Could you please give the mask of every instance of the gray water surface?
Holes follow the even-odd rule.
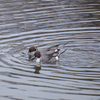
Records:
[[[39,0],[0,0],[0,100],[100,100],[100,1],[98,0]],[[37,68],[35,61],[29,61],[27,55],[29,46],[37,46],[39,50],[45,48],[49,47],[53,45],[57,45],[58,44],[62,45],[62,50],[68,49],[60,57],[58,63],[41,64],[41,68]],[[36,70],[38,74],[33,72]]]

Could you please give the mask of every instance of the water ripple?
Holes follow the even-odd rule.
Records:
[[[43,0],[39,1],[35,0],[31,1],[26,1],[13,0],[9,1],[5,0],[5,1],[1,0],[0,3],[0,43],[0,87],[2,91],[0,95],[0,99],[5,99],[9,100],[13,99],[20,100],[51,100],[73,100],[77,99],[86,100],[99,100],[100,90],[99,85],[100,87],[100,72],[99,68],[100,64],[100,34],[99,36],[100,30],[100,24],[99,26],[100,21],[99,16],[100,18],[100,12],[98,8],[99,4],[98,1],[93,2],[81,1],[76,2],[72,0],[72,2],[64,0],[60,1],[48,0]],[[61,51],[68,49],[60,57],[59,62],[55,64],[42,64],[41,67],[36,67],[36,61],[29,61],[27,53],[30,46],[37,46],[39,50],[49,47],[53,45],[57,45],[58,44],[62,45]]]

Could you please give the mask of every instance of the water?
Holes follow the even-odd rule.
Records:
[[[5,0],[0,0],[0,100],[99,100],[100,98],[100,9],[99,0],[88,0],[90,1],[84,0],[85,1],[77,0],[60,0],[62,1],[56,0],[9,0],[11,1]],[[29,61],[27,56],[28,48],[33,45],[38,47],[40,49],[46,48],[58,44],[63,44],[62,50],[68,49],[60,57],[58,64],[43,64],[37,68],[35,61]]]

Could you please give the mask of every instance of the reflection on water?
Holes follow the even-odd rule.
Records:
[[[85,0],[84,1],[76,0],[60,0],[62,1],[56,0],[21,0],[23,1],[17,0],[0,0],[0,89],[2,90],[0,93],[0,100],[12,100],[10,99],[19,100],[31,100],[35,99],[36,100],[74,100],[99,100],[100,98],[100,40],[100,9],[99,0],[93,0],[89,1]],[[37,46],[39,50],[49,47],[58,44],[62,44],[63,46],[61,50],[66,50],[60,57],[58,64],[42,64],[41,67],[37,67],[35,61],[29,61],[27,53],[30,46]]]
[[[36,70],[33,72],[39,74],[40,72],[39,71],[41,70],[41,66],[35,66],[34,69]]]

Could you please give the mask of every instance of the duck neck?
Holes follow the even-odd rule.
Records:
[[[40,58],[37,58],[36,61],[37,65],[40,65]]]
[[[57,62],[59,59],[59,57],[58,56],[55,57],[56,59]]]

